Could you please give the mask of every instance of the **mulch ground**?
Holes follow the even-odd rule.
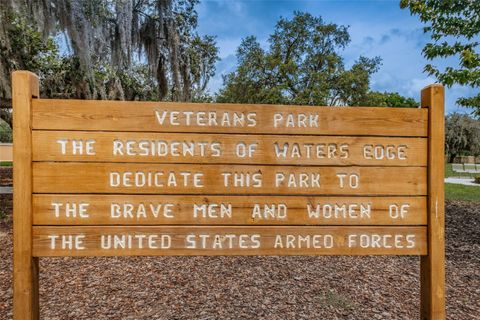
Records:
[[[11,186],[13,181],[12,172],[12,168],[10,167],[0,167],[0,186]]]
[[[419,319],[419,257],[351,257],[343,256],[338,257],[161,257],[75,258],[41,258],[40,263],[40,302],[42,319],[299,319]],[[446,272],[447,278],[447,309],[448,319],[480,319],[480,203],[466,202],[448,202],[446,222],[447,256]],[[0,225],[0,319],[12,319],[12,260],[11,195],[2,195],[0,199],[0,211],[4,212]]]

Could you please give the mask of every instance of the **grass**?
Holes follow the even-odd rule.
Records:
[[[0,162],[0,167],[10,167],[12,166],[12,162],[8,161],[6,162]]]
[[[317,300],[318,299],[320,304],[324,306],[329,307],[331,306],[335,308],[347,309],[353,309],[355,305],[354,306],[354,302],[347,298],[335,292],[331,291],[327,291],[326,293],[322,293],[317,296]]]
[[[445,198],[448,200],[459,200],[480,201],[480,186],[468,186],[457,184],[445,183]],[[463,173],[453,172],[452,168],[452,164],[448,163],[445,167],[445,177],[467,177],[472,178],[480,175],[480,174],[470,173]]]
[[[480,186],[467,186],[458,184],[454,184],[446,183],[445,186],[445,198],[448,200],[461,200],[476,201],[480,201]]]

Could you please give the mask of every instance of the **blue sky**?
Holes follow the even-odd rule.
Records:
[[[295,1],[283,0],[202,0],[197,9],[199,16],[199,33],[204,34],[216,35],[221,59],[217,64],[217,73],[209,84],[209,90],[215,93],[222,84],[221,75],[233,71],[236,64],[235,52],[243,37],[255,35],[264,47],[268,47],[268,38],[280,16],[291,18],[294,11],[304,11],[322,17],[324,21],[348,26],[352,42],[342,53],[348,68],[361,55],[369,57],[379,56],[384,60],[379,72],[373,75],[371,85],[374,90],[398,92],[403,95],[412,97],[419,101],[420,89],[436,80],[422,72],[426,62],[421,53],[423,47],[429,40],[429,36],[423,33],[422,25],[416,16],[410,16],[409,11],[400,9],[398,0],[299,0]],[[459,96],[473,95],[473,89],[455,86],[446,91],[446,112],[468,112],[469,110],[455,105],[455,101]],[[434,61],[435,65],[442,67],[454,64],[455,59]]]

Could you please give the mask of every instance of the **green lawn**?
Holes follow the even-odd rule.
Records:
[[[480,186],[476,187],[477,186],[467,186],[458,184],[454,184],[446,183],[445,186],[445,198],[448,200],[461,200],[480,201]]]
[[[12,162],[0,162],[0,167],[5,166],[3,167],[7,167],[12,166]]]
[[[480,186],[477,187],[473,186],[467,186],[458,184],[454,184],[446,183],[445,186],[445,196],[447,200],[463,200],[480,201]],[[470,173],[463,173],[453,172],[451,163],[445,165],[445,177],[469,177],[480,176],[480,174]]]

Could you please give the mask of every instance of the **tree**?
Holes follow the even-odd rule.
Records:
[[[11,94],[11,72],[18,69],[31,70],[38,73],[47,74],[55,73],[48,71],[59,59],[57,46],[51,38],[43,38],[40,32],[27,23],[26,19],[18,14],[11,10],[0,10],[0,17],[1,22],[0,27],[0,66],[0,108],[0,118],[11,126],[11,111],[6,103]]]
[[[9,125],[1,119],[0,120],[0,143],[11,142],[13,137],[12,136],[12,131]]]
[[[208,80],[213,76],[218,50],[213,37],[200,37],[195,30],[197,26],[196,0],[48,0],[36,1],[26,0],[14,1],[2,0],[2,10],[9,10],[26,16],[28,20],[37,22],[35,27],[45,39],[60,32],[65,35],[73,53],[73,63],[77,65],[75,94],[78,98],[101,99],[112,97],[116,99],[126,99],[126,91],[130,90],[122,81],[134,78],[140,69],[143,76],[154,80],[155,96],[162,100],[187,101],[194,99],[195,94],[203,95]],[[9,75],[1,74],[3,82],[8,82]],[[103,81],[106,75],[109,79],[108,84]]]
[[[349,44],[350,38],[347,27],[324,22],[321,17],[315,17],[308,13],[295,12],[291,20],[281,18],[277,23],[274,31],[269,40],[269,49],[263,49],[255,37],[251,36],[244,39],[237,50],[237,69],[223,77],[224,84],[217,96],[217,102],[288,104],[321,105],[373,105],[370,88],[370,76],[379,69],[381,61],[378,57],[373,58],[359,57],[350,69],[346,68],[339,52]],[[381,105],[389,105],[384,97]]]
[[[224,87],[220,89],[218,96],[216,98],[217,102],[258,103],[286,103],[272,69],[271,71],[267,69],[267,55],[260,46],[255,37],[251,36],[242,40],[241,44],[237,50],[237,54],[238,66],[236,71],[223,76]]]
[[[445,143],[446,151],[449,157],[450,164],[457,155],[480,155],[480,121],[472,118],[464,114],[454,113],[446,116],[445,129]]]
[[[478,89],[480,85],[480,56],[479,52],[480,20],[480,1],[476,0],[400,0],[401,8],[408,8],[412,15],[418,15],[421,21],[428,25],[424,28],[424,33],[430,33],[432,41],[423,48],[423,55],[429,60],[440,58],[454,57],[458,59],[458,67],[447,67],[443,70],[431,64],[425,66],[425,72],[436,77],[439,81],[448,87],[458,84]],[[478,91],[475,96],[459,98],[456,103],[465,107],[474,107],[476,116],[480,116],[480,94]]]
[[[396,92],[392,93],[386,92],[369,91],[366,95],[359,100],[355,102],[356,105],[365,106],[391,107],[410,107],[414,108],[419,106],[419,103],[415,99],[402,96]]]
[[[10,75],[13,70],[29,70],[36,73],[41,78],[41,96],[53,98],[81,98],[87,84],[84,80],[85,73],[81,72],[78,58],[74,56],[60,56],[58,46],[52,37],[44,37],[35,24],[20,13],[8,9],[0,11],[0,17],[3,23],[0,29],[1,42],[0,43],[0,118],[11,127],[11,101],[9,102],[11,92]],[[111,71],[109,65],[98,65],[94,74],[94,80],[102,97],[112,99],[116,98],[115,94],[118,77],[122,80],[137,79],[143,79],[141,73],[129,74],[116,74]],[[152,87],[148,87],[144,82],[132,88],[135,94],[149,89],[153,92]]]
[[[39,75],[41,82],[41,97],[53,98],[148,100],[205,101],[212,100],[206,91],[207,83],[214,74],[218,53],[214,36],[201,36],[196,33],[197,17],[194,7],[198,0],[104,0],[100,1],[88,0],[75,1],[71,0],[16,1],[0,0],[0,80],[0,118],[11,126],[11,108],[11,91],[10,76],[12,71],[20,69],[32,71]],[[55,36],[63,33],[71,50],[71,54],[61,56]]]

